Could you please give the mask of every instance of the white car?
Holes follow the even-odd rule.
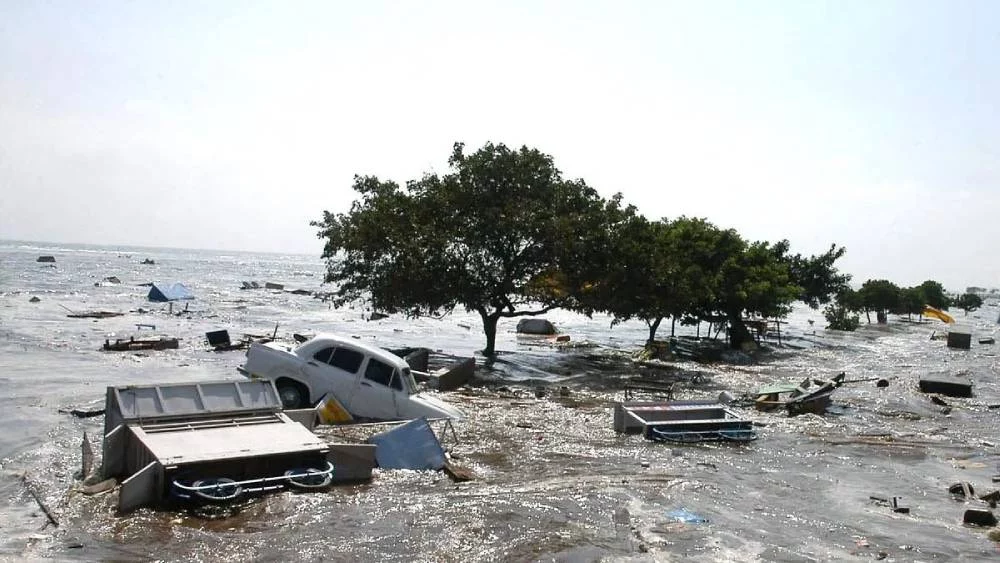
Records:
[[[409,366],[403,359],[385,350],[334,334],[320,334],[293,349],[275,343],[253,344],[248,348],[246,362],[241,371],[250,378],[273,379],[284,407],[290,409],[309,407],[316,404],[328,393],[333,395],[353,417],[381,420],[403,420],[424,417],[429,419],[444,418],[460,419],[464,416],[457,408],[429,394],[419,392]]]

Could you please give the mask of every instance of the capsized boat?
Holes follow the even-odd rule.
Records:
[[[754,402],[756,409],[763,411],[775,410],[782,408],[787,409],[789,415],[794,416],[806,413],[823,414],[831,402],[831,394],[844,383],[847,374],[843,372],[831,379],[815,378],[810,377],[797,384],[793,383],[776,384],[763,387],[757,390]]]

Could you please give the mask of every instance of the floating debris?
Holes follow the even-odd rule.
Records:
[[[157,339],[136,339],[133,337],[127,340],[116,339],[114,343],[106,339],[102,349],[105,351],[126,351],[149,350],[156,350],[177,349],[179,346],[179,339],[162,337]]]

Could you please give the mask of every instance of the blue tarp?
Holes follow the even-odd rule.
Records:
[[[444,467],[446,462],[444,452],[438,439],[425,418],[419,418],[390,430],[370,437],[368,442],[376,445],[375,457],[379,467],[387,469],[411,469],[420,470],[425,469],[438,470]]]
[[[157,284],[153,283],[148,294],[148,300],[156,302],[163,302],[180,300],[195,299],[194,295],[183,285],[179,283],[169,284]]]

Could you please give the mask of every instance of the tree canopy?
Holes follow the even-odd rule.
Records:
[[[461,307],[481,314],[486,338],[485,356],[494,355],[497,322],[500,318],[542,314],[558,307],[581,309],[585,294],[611,263],[610,237],[619,225],[634,220],[634,209],[622,206],[618,196],[605,200],[581,180],[564,180],[549,155],[524,147],[514,151],[502,144],[488,144],[471,154],[466,154],[463,143],[455,143],[449,162],[450,172],[441,176],[428,174],[403,186],[371,176],[355,177],[354,188],[360,197],[346,214],[324,213],[322,221],[312,222],[326,242],[322,256],[327,259],[326,281],[338,284],[336,304],[366,298],[376,310],[417,315],[440,314]]]
[[[981,297],[974,293],[964,293],[955,300],[954,305],[964,311],[966,315],[971,311],[975,311],[983,305],[983,301]]]

